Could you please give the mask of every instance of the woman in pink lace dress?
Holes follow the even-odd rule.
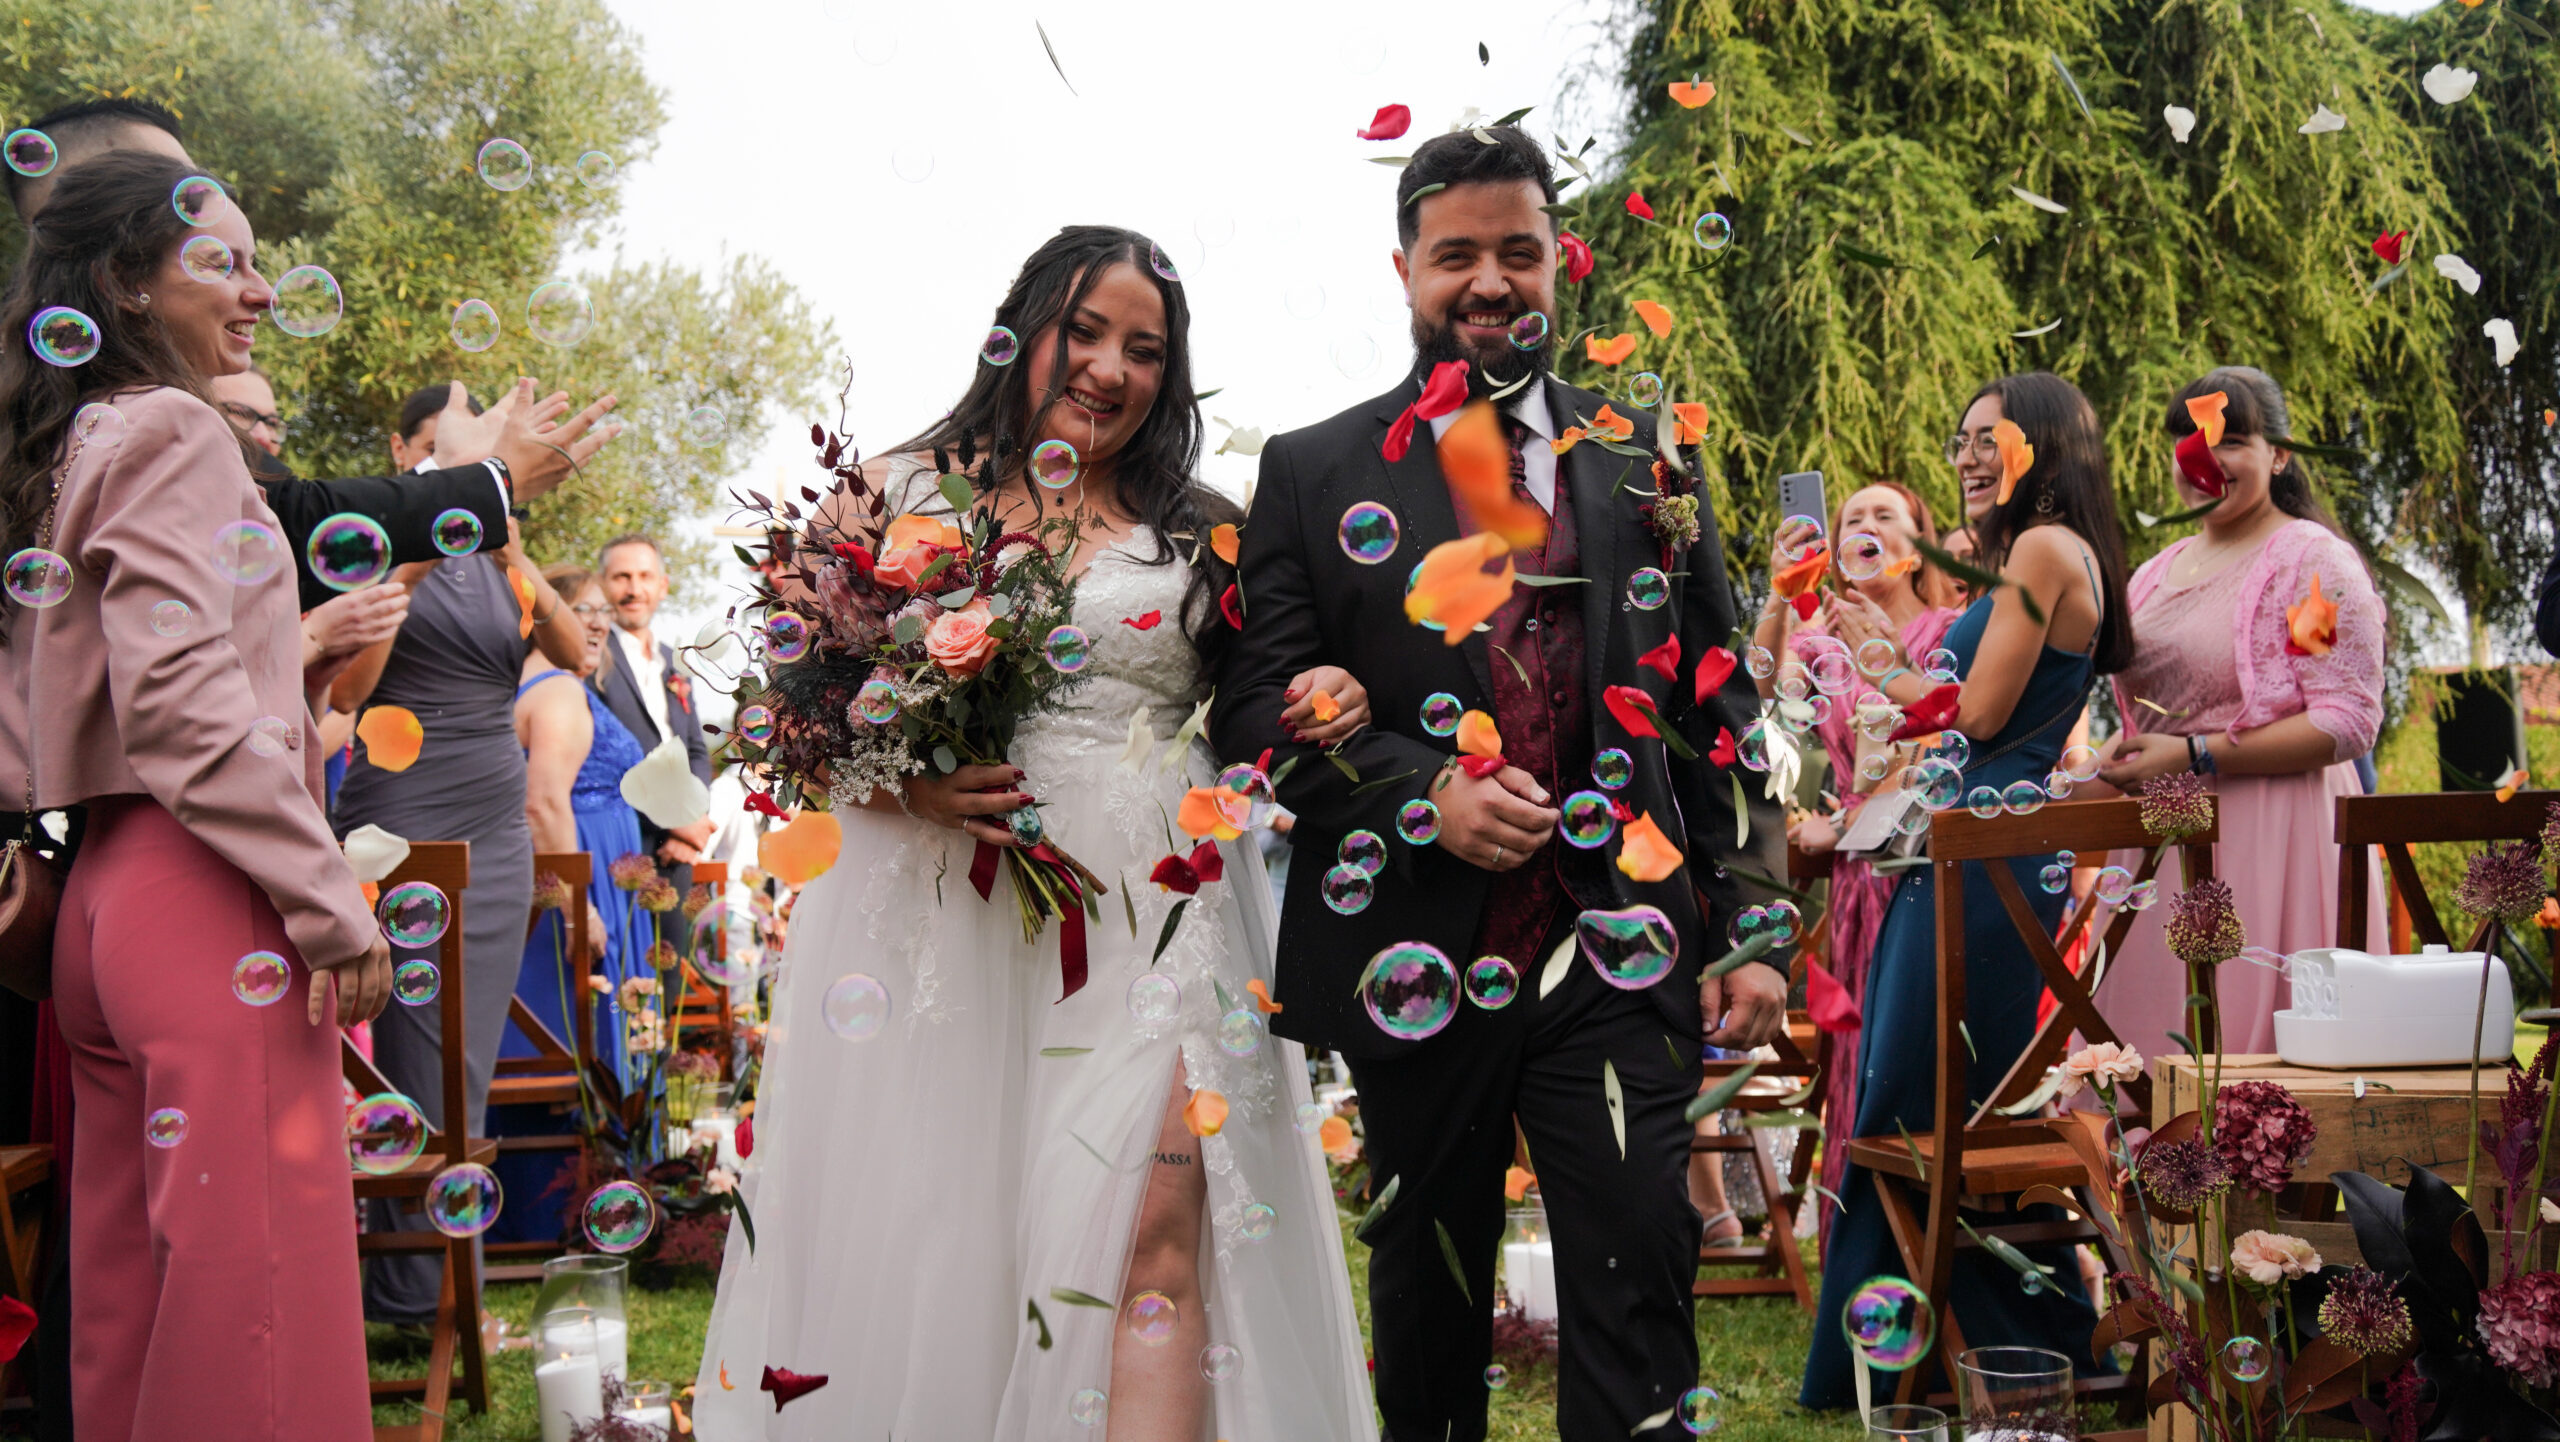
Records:
[[[2290,433],[2284,396],[2271,377],[2249,367],[2222,367],[2188,386],[2168,408],[2168,430],[2181,440],[2198,430],[2187,400],[2224,396],[2224,433],[2208,453],[2228,483],[2220,505],[2202,520],[2200,535],[2173,543],[2137,570],[2128,588],[2138,654],[2114,684],[2126,731],[2111,745],[2102,780],[2129,791],[2150,778],[2185,769],[2206,776],[2217,795],[2221,838],[2213,865],[2232,889],[2249,944],[2283,954],[2322,945],[2369,946],[2379,937],[2335,937],[2338,904],[2333,798],[2363,793],[2352,762],[2370,750],[2380,723],[2385,612],[2362,560],[2311,491],[2301,458],[2276,443]],[[2176,1047],[2167,1034],[2184,1028],[2185,973],[2163,941],[2164,906],[2139,916],[2094,998],[2123,1041],[2148,1055]],[[2229,1053],[2274,1052],[2272,1013],[2290,1003],[2281,975],[2270,967],[2234,959],[2218,969],[2222,1048]],[[2190,506],[2210,499],[2181,465],[2180,494]],[[2162,877],[2163,892],[2184,884],[2172,873]],[[2369,916],[2381,916],[2378,878]],[[2115,865],[2136,865],[2132,853],[2118,853]]]
[[[1757,679],[1764,699],[1778,695],[1778,683],[1797,664],[1809,671],[1824,652],[1846,647],[1853,666],[1861,643],[1878,638],[1898,641],[1904,655],[1926,658],[1958,615],[1954,581],[1917,554],[1914,537],[1938,545],[1936,525],[1925,504],[1899,482],[1877,482],[1847,496],[1831,522],[1837,572],[1848,582],[1844,592],[1826,598],[1811,620],[1800,624],[1794,608],[1775,599],[1759,618],[1753,646],[1791,660]],[[1863,856],[1839,856],[1831,874],[1825,965],[1853,998],[1862,996],[1868,959],[1896,878],[1878,875]],[[1859,693],[1874,689],[1879,678],[1861,672],[1851,692],[1834,698],[1828,714],[1813,728],[1831,765],[1828,789],[1841,803],[1837,815],[1805,815],[1790,822],[1789,840],[1808,854],[1831,853],[1864,796],[1857,778],[1854,703]],[[1855,1066],[1835,1063],[1825,1067],[1826,1115],[1844,1119],[1855,1115]],[[1846,1147],[1824,1148],[1823,1182],[1836,1193]],[[1819,1209],[1826,1238],[1831,1212]]]

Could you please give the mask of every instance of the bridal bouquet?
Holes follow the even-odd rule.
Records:
[[[1026,530],[1001,531],[995,518],[972,510],[971,454],[934,453],[939,486],[957,518],[891,515],[844,436],[813,425],[811,440],[833,481],[827,495],[803,486],[801,503],[750,492],[740,502],[765,524],[764,555],[737,548],[764,579],[755,598],[763,619],[736,687],[736,725],[725,744],[739,759],[771,776],[773,794],[750,796],[749,807],[774,815],[823,795],[836,805],[859,805],[914,774],[1001,763],[1023,718],[1056,705],[1079,684],[1092,641],[1071,622],[1076,521],[1054,516]],[[990,899],[999,868],[1008,873],[1027,941],[1038,936],[1052,915],[1062,918],[1062,955],[1069,994],[1084,982],[1083,920],[1099,914],[1100,881],[1046,838],[1035,807],[1007,816],[1019,848],[980,844],[969,876],[982,898]]]

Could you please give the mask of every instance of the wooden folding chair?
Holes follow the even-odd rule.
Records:
[[[536,1016],[520,995],[510,999],[510,1021],[537,1053],[530,1057],[501,1057],[496,1064],[488,1105],[577,1106],[582,1082],[593,1089],[587,1100],[600,1108],[619,1108],[619,1090],[610,1068],[599,1067],[594,1042],[595,1001],[588,982],[593,973],[587,895],[593,862],[588,852],[536,854],[535,874],[555,876],[570,888],[573,898],[565,911],[566,1004],[570,1038],[565,1042]],[[558,1241],[485,1242],[483,1251],[493,1261],[485,1272],[488,1281],[540,1280],[540,1261],[565,1250]],[[498,1151],[564,1153],[574,1159],[584,1143],[579,1132],[498,1137]],[[545,927],[548,913],[535,911],[528,918],[527,943]],[[527,1259],[498,1264],[496,1258]]]
[[[2161,839],[2142,829],[2137,801],[2123,800],[2051,804],[2027,815],[1981,818],[1956,809],[1937,814],[1930,831],[1937,925],[1934,1122],[1926,1134],[1861,1137],[1850,1141],[1849,1159],[1872,1173],[1907,1275],[1937,1301],[1940,1323],[1930,1356],[1897,1379],[1897,1400],[1917,1402],[1934,1365],[1953,1381],[1952,1359],[1968,1346],[1951,1294],[1956,1252],[1981,1246],[1976,1236],[1995,1236],[2019,1246],[2108,1242],[2087,1221],[1994,1223],[1967,1233],[1958,1227],[1958,1207],[1985,1212],[2014,1211],[2018,1194],[2038,1184],[2084,1191],[2096,1182],[2074,1148],[2045,1119],[1999,1117],[1993,1108],[2024,1098],[2063,1056],[2076,1029],[2088,1043],[2118,1040],[2090,999],[2092,977],[2074,974],[2062,958],[2097,909],[2084,906],[2058,942],[2034,913],[2007,860],[2069,850],[2086,857],[2136,847],[2145,853],[2135,879],[2151,880],[2161,858]],[[1966,936],[1963,862],[1985,862],[1992,889],[2058,1002],[1992,1096],[1977,1106],[1968,1098],[1969,1045],[1965,1036]],[[2180,848],[2189,881],[2207,877],[2219,826],[2188,838]],[[2082,1379],[2083,1396],[2140,1395],[2138,1369],[2115,1377]],[[2129,1112],[2149,1110],[2150,1084],[2146,1077],[2118,1087]],[[2120,908],[2106,937],[2106,953],[2116,952],[2130,928],[2133,914]],[[2198,1046],[2214,1049],[2214,1020],[2209,1007],[2196,1020]]]
[[[2380,847],[2387,868],[2389,889],[2407,912],[2418,944],[2454,945],[2418,874],[2412,846],[2430,843],[2471,844],[2537,838],[2560,790],[2521,791],[2502,803],[2493,792],[2441,792],[2339,797],[2335,804],[2335,838],[2339,847],[2339,939],[2368,936],[2369,914],[2370,848]],[[2469,947],[2476,950],[2486,943],[2489,925],[2485,922],[2473,932]]]
[[[689,958],[681,973],[684,983],[676,1043],[680,1048],[688,1038],[708,1036],[724,1039],[730,1036],[734,1010],[727,988],[710,985],[691,965]],[[708,887],[714,905],[722,903],[729,878],[728,862],[704,861],[693,863],[692,874],[695,884]],[[726,958],[727,930],[719,927],[705,937],[717,956]],[[723,1078],[733,1076],[733,1048],[725,1043],[714,1048],[719,1057]],[[689,953],[688,939],[677,943],[680,953]],[[690,934],[690,925],[681,928]]]
[[[0,1295],[12,1297],[31,1308],[41,1309],[47,1222],[55,1177],[50,1143],[0,1147]],[[22,1361],[0,1362],[0,1401],[5,1401],[14,1393]]]
[[[354,1172],[354,1194],[359,1200],[384,1198],[407,1210],[422,1210],[430,1181],[448,1167],[466,1162],[488,1165],[498,1152],[495,1141],[471,1136],[465,1072],[464,943],[464,893],[471,875],[468,842],[414,842],[404,863],[381,883],[385,890],[413,880],[437,886],[450,901],[449,923],[433,958],[442,976],[437,1000],[442,1036],[439,1085],[446,1127],[430,1130],[425,1150],[405,1168],[385,1176]],[[376,1425],[376,1442],[440,1442],[453,1393],[453,1367],[458,1351],[463,1370],[463,1395],[477,1413],[487,1414],[492,1397],[479,1314],[480,1278],[476,1238],[448,1238],[432,1231],[367,1232],[358,1235],[359,1257],[441,1251],[446,1260],[424,1375],[370,1381],[373,1402],[414,1401],[422,1413],[417,1423]],[[342,1042],[342,1065],[348,1081],[366,1095],[392,1088],[352,1044]]]

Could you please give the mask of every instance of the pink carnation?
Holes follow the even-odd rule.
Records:
[[[2139,1052],[2110,1042],[2101,1042],[2085,1047],[2069,1056],[2062,1065],[2063,1074],[2059,1091],[2065,1097],[2076,1096],[2085,1085],[2094,1085],[2102,1089],[2141,1077],[2144,1062]]]
[[[2519,1274],[2481,1293],[2477,1327],[2493,1361],[2535,1388],[2560,1386],[2560,1275],[2550,1271]]]
[[[2262,1286],[2272,1286],[2319,1271],[2323,1263],[2318,1253],[2308,1242],[2296,1237],[2250,1229],[2234,1241],[2230,1256],[2231,1268],[2248,1280]]]
[[[2284,1087],[2271,1081],[2251,1080],[2224,1086],[2217,1099],[2214,1142],[2216,1153],[2237,1182],[2273,1195],[2289,1182],[2293,1172],[2309,1155],[2318,1132],[2312,1117]]]

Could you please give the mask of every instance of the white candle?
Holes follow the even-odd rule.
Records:
[[[1514,1302],[1531,1321],[1553,1320],[1557,1315],[1555,1275],[1552,1242],[1506,1243],[1504,1250],[1506,1289]]]
[[[576,1424],[599,1418],[604,1414],[598,1359],[589,1353],[560,1356],[536,1366],[535,1373],[542,1442],[567,1442]]]
[[[627,1408],[618,1414],[621,1419],[659,1428],[664,1435],[672,1436],[672,1410],[667,1404]]]
[[[738,1169],[740,1161],[735,1149],[735,1137],[737,1120],[734,1116],[718,1115],[705,1117],[697,1121],[694,1130],[694,1142],[697,1147],[706,1140],[714,1144],[714,1164],[733,1171]]]
[[[627,1323],[624,1319],[599,1316],[594,1322],[597,1346],[596,1351],[601,1375],[627,1380]]]

